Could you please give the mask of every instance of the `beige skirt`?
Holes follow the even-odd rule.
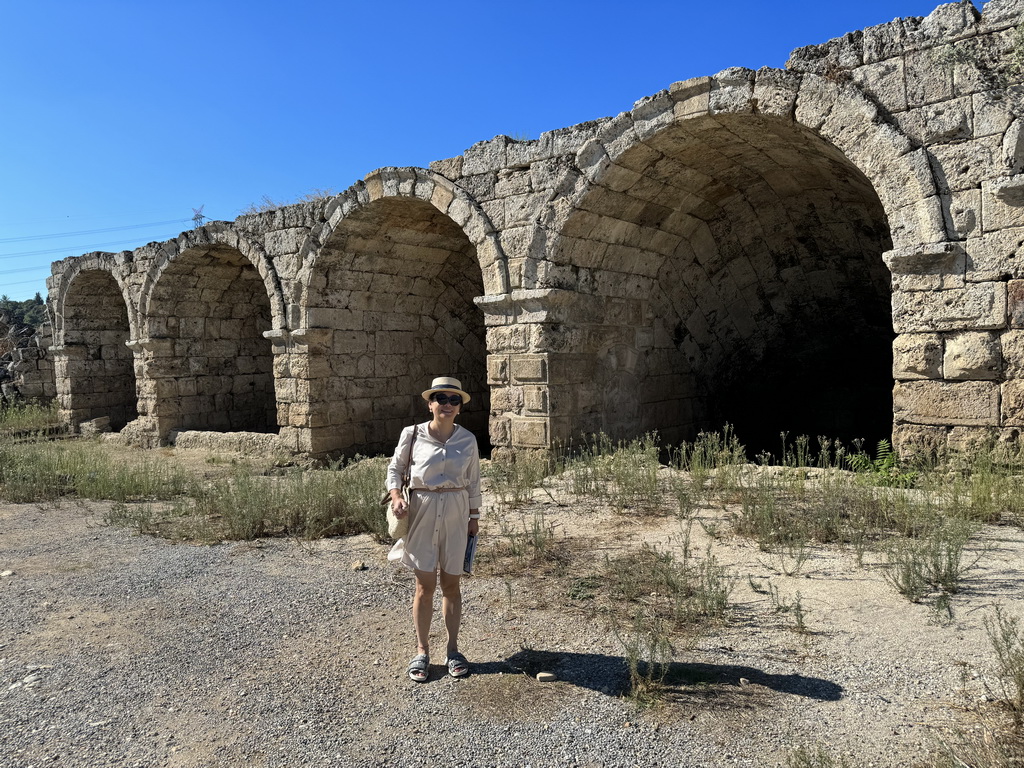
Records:
[[[468,535],[469,496],[467,490],[455,492],[435,492],[415,490],[410,492],[409,531],[406,537],[396,542],[389,556],[390,560],[399,562],[411,569],[433,572],[440,566],[441,570],[449,574],[462,575]]]

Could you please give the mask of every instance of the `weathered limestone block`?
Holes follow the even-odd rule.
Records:
[[[883,253],[883,259],[892,273],[893,287],[899,291],[930,291],[963,288],[965,283],[964,276],[966,269],[966,254],[957,243],[939,243],[896,249]]]
[[[943,372],[946,380],[987,380],[999,378],[1002,372],[1003,365],[1002,352],[999,335],[992,332],[963,332],[946,337],[943,361]]]
[[[1014,120],[1006,99],[989,93],[975,93],[972,98],[972,107],[974,114],[974,136],[980,137],[994,135],[1002,135],[1004,142],[1004,152],[1006,147],[1006,133]]]
[[[1024,426],[1024,379],[1014,379],[1004,382],[1001,389],[1002,400],[1001,405],[1002,427],[1017,427]]]
[[[1024,218],[1024,174],[1013,177],[982,181],[982,226],[985,233],[1020,226]]]
[[[291,228],[289,229],[269,231],[264,237],[264,247],[267,255],[271,258],[297,253],[310,233],[306,228]]]
[[[938,194],[919,199],[907,205],[901,203],[907,197],[896,192],[896,196],[883,196],[880,190],[880,196],[887,208],[891,235],[894,246],[898,248],[910,247],[922,241],[937,243],[943,242],[947,237],[945,219],[942,200]]]
[[[974,131],[974,105],[971,95],[932,104],[928,104],[917,109],[908,111],[898,116],[897,121],[904,132],[911,138],[925,145],[972,138]]]
[[[967,241],[966,248],[968,257],[967,268],[967,279],[972,282],[998,281],[1010,277],[1024,277],[1024,227],[1017,226],[971,238]]]
[[[1014,208],[1019,208],[1024,206],[1024,175],[1016,174],[1011,176],[1001,177],[992,182],[992,193],[999,202]],[[1012,216],[1012,212],[1008,215]]]
[[[973,382],[912,381],[897,383],[894,388],[894,417],[897,422],[933,425],[999,426],[999,384],[995,382]]]
[[[1006,283],[968,283],[963,289],[928,292],[898,292],[893,295],[893,325],[897,333],[998,329],[1006,327]]]
[[[951,68],[935,65],[935,55],[932,50],[926,49],[907,53],[905,59],[908,106],[916,107],[948,100],[954,96],[954,80]]]
[[[510,417],[511,427],[511,438],[512,444],[518,447],[535,448],[545,448],[550,447],[548,418],[542,417],[520,417]]]
[[[1010,330],[1003,333],[1001,337],[1001,346],[1003,362],[1003,374],[1008,379],[1024,379],[1024,330]]]
[[[950,429],[947,435],[946,444],[947,449],[954,451],[970,452],[989,447],[999,439],[1000,429],[993,427],[980,427],[958,426]]]
[[[964,239],[980,226],[981,212],[981,190],[974,189],[951,193],[949,205],[949,228],[959,236]]]
[[[975,188],[984,181],[991,172],[995,158],[1000,155],[1001,137],[991,136],[970,141],[948,144],[936,144],[929,148],[940,191],[956,191]]]
[[[983,5],[982,20],[983,24],[989,28],[998,29],[1008,25],[1017,24],[1024,13],[1024,0],[990,0]]]
[[[795,112],[797,96],[799,92],[800,74],[774,68],[764,67],[756,71],[753,95],[754,102],[760,114],[772,115],[781,117],[792,118]]]
[[[893,377],[897,380],[930,379],[942,379],[943,341],[941,334],[923,334],[904,334],[897,336],[893,343]]]
[[[529,383],[542,383],[548,381],[548,354],[539,354],[537,355],[515,355],[511,357],[510,362],[511,381],[516,384]]]
[[[509,355],[503,355],[489,354],[487,360],[487,382],[489,385],[496,386],[507,384],[509,379]],[[492,390],[492,399],[493,395],[494,390]]]
[[[853,70],[851,75],[855,83],[879,103],[885,105],[890,112],[900,113],[907,108],[905,77],[905,67],[902,59],[896,58],[866,64]],[[865,30],[865,45],[868,41],[868,30]]]
[[[467,176],[496,170],[507,165],[507,145],[510,140],[505,136],[498,136],[489,141],[482,141],[475,144],[463,154],[462,176]]]
[[[1007,284],[1007,290],[1008,294],[1007,303],[1007,310],[1008,324],[1010,328],[1024,328],[1024,280],[1010,280]]]
[[[712,80],[709,98],[709,113],[739,113],[753,111],[753,95],[755,75],[754,71],[743,67],[731,67],[716,74]]]
[[[511,418],[504,415],[496,415],[492,414],[489,419],[489,431],[492,443],[495,446],[508,447],[511,443]]]
[[[1007,128],[1003,136],[1001,147],[1001,160],[1006,169],[1012,174],[1018,174],[1024,170],[1024,119],[1016,118]]]

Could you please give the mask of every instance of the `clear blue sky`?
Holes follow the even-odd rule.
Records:
[[[427,165],[499,134],[536,138],[541,132],[629,110],[634,101],[678,81],[735,66],[783,66],[791,50],[899,17],[928,15],[938,4],[935,0],[804,0],[693,2],[689,0],[461,2],[290,1],[0,0],[0,148],[0,293],[20,301],[44,291],[51,261],[93,250],[116,251],[170,238],[191,226],[192,209],[203,205],[208,218],[229,220],[265,195],[285,203],[315,188],[341,191],[379,166]]]

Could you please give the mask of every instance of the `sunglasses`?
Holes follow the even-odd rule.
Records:
[[[457,394],[450,394],[440,393],[438,394],[431,395],[431,400],[436,402],[441,405],[451,404],[454,408],[462,404],[463,400],[462,396]]]

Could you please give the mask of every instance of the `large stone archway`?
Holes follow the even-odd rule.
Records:
[[[216,240],[200,244],[182,243],[183,248],[155,266],[142,303],[142,337],[137,342],[144,372],[139,410],[150,422],[143,431],[165,441],[172,430],[277,432],[277,414],[271,345],[265,336],[273,330],[274,314],[263,276],[239,248]]]
[[[331,228],[304,271],[300,302],[305,327],[291,333],[290,371],[298,402],[292,409],[305,419],[303,449],[317,453],[391,450],[401,428],[427,416],[419,394],[435,375],[455,375],[472,397],[459,422],[476,434],[485,450],[489,444],[488,425],[490,401],[486,375],[486,342],[483,316],[473,301],[485,293],[485,281],[503,288],[504,263],[492,258],[481,259],[481,249],[466,233],[474,231],[472,215],[461,225],[453,218],[454,190],[426,172],[401,176],[401,171],[385,169],[354,190],[337,205]],[[484,217],[475,227],[488,245],[490,226]]]
[[[533,265],[524,299],[543,308],[538,336],[548,346],[535,348],[545,367],[547,441],[600,430],[621,438],[656,429],[672,442],[731,422],[751,448],[777,448],[780,431],[874,440],[892,433],[892,338],[890,276],[882,256],[897,243],[933,243],[943,238],[939,202],[930,176],[920,170],[921,157],[860,93],[822,79],[768,70],[735,70],[677,85],[610,122],[577,152],[575,165],[556,186],[567,193],[546,209],[533,240],[541,240],[544,256]],[[898,172],[905,179],[899,192],[887,175]]]
[[[553,264],[570,267],[578,283],[572,287],[596,298],[578,320],[589,329],[591,363],[572,367],[578,373],[568,388],[584,431],[603,430],[618,438],[658,429],[667,440],[689,439],[698,431],[732,423],[750,447],[776,446],[779,431],[877,439],[891,432],[891,340],[889,276],[881,255],[891,247],[885,211],[867,178],[834,147],[797,123],[772,116],[721,114],[674,122],[622,152],[592,183],[562,227],[550,257]]]
[[[112,430],[118,431],[137,417],[137,395],[133,355],[127,344],[131,336],[129,312],[121,286],[108,266],[93,262],[67,276],[60,295],[56,344],[52,350],[55,362],[58,402],[64,419],[73,425],[107,416]]]

